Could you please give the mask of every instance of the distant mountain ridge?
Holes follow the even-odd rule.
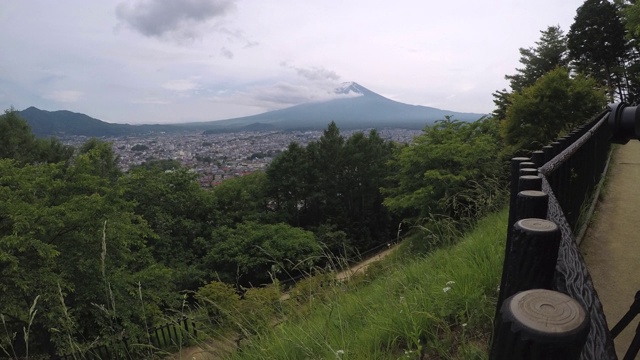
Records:
[[[336,94],[350,95],[321,102],[314,102],[297,105],[287,108],[255,115],[224,120],[184,124],[182,125],[206,130],[227,129],[237,129],[247,126],[268,126],[273,129],[324,129],[330,121],[335,121],[340,128],[349,129],[357,129],[379,127],[415,128],[420,129],[426,125],[449,116],[462,121],[475,121],[486,114],[464,113],[417,105],[409,105],[389,99],[370,90],[355,82],[349,82],[336,89]]]
[[[421,129],[449,115],[460,121],[474,121],[481,118],[484,114],[458,112],[417,105],[409,105],[389,99],[370,90],[355,82],[347,82],[335,90],[335,99],[300,104],[287,108],[244,117],[223,120],[182,124],[150,125],[136,125],[108,123],[84,114],[64,110],[48,111],[30,107],[18,113],[28,122],[36,136],[43,137],[87,136],[96,137],[111,137],[165,132],[170,133],[185,131],[198,131],[221,132],[244,131],[325,129],[332,120],[342,129],[393,128]]]
[[[51,111],[42,110],[32,106],[18,113],[24,118],[31,127],[34,134],[39,137],[52,137],[78,136],[101,137],[112,137],[138,134],[168,132],[174,132],[183,130],[181,127],[172,125],[136,125],[108,123],[91,117],[81,113],[77,113],[65,110]]]

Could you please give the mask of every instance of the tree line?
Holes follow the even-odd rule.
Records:
[[[197,301],[192,294],[212,292],[212,283],[225,282],[238,291],[276,281],[283,281],[324,268],[336,257],[349,258],[396,239],[398,223],[418,224],[426,214],[438,212],[462,219],[468,216],[449,200],[437,200],[461,192],[469,183],[481,184],[485,178],[498,176],[498,160],[492,155],[499,141],[497,124],[488,118],[469,124],[449,119],[427,129],[412,145],[401,145],[383,140],[375,130],[343,137],[335,123],[330,123],[320,139],[303,147],[293,142],[264,171],[228,180],[208,191],[199,187],[196,174],[173,160],[151,161],[122,173],[111,144],[92,138],[75,150],[54,139],[37,139],[17,112],[10,110],[0,117],[0,289],[3,295],[0,311],[7,334],[23,334],[29,328],[29,341],[13,341],[13,351],[24,356],[27,342],[32,351],[63,354],[78,345],[125,334],[141,337],[146,325],[166,322],[166,317],[187,302]],[[0,337],[0,345],[9,350],[12,336]]]
[[[408,145],[384,141],[375,130],[344,137],[335,123],[330,123],[320,139],[304,147],[293,142],[273,160],[266,170],[226,181],[208,191],[199,187],[196,174],[172,160],[150,161],[123,174],[110,144],[92,138],[76,150],[53,139],[36,139],[26,122],[12,109],[0,117],[0,291],[3,295],[0,314],[6,336],[0,336],[0,347],[8,357],[29,352],[67,353],[71,348],[122,336],[139,336],[151,324],[158,324],[190,302],[232,291],[241,296],[245,289],[309,274],[328,265],[332,257],[349,258],[396,239],[400,229],[422,235],[427,250],[445,244],[441,225],[444,218],[456,231],[472,224],[475,218],[502,205],[506,160],[519,152],[538,148],[591,117],[612,99],[635,101],[640,94],[640,65],[637,41],[640,36],[640,4],[589,0],[580,7],[567,36],[557,25],[545,29],[535,47],[520,49],[522,67],[506,77],[511,88],[494,92],[496,108],[492,115],[469,123],[446,118],[428,127]]]
[[[541,36],[534,47],[519,48],[521,68],[517,68],[515,74],[504,75],[509,82],[509,89],[498,90],[493,94],[496,107],[492,115],[501,121],[501,132],[509,151],[513,154],[545,145],[559,134],[566,132],[603,108],[607,102],[623,101],[636,104],[640,97],[640,3],[629,1],[586,0],[577,10],[573,23],[566,34],[559,26],[550,26],[541,32]]]

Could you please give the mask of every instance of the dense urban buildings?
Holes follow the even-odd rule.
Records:
[[[158,134],[142,136],[131,136],[105,139],[113,144],[114,151],[120,156],[120,167],[124,171],[149,161],[170,159],[176,160],[200,174],[200,182],[203,187],[210,187],[226,179],[264,170],[274,157],[282,151],[292,142],[296,142],[303,146],[322,137],[323,131],[267,131],[206,134],[198,132],[175,134]],[[394,129],[383,129],[378,132],[383,139],[407,144],[420,130]],[[77,146],[86,141],[86,137],[75,137],[64,142]],[[344,131],[343,136],[348,137],[355,131]],[[361,130],[366,133],[370,130]]]

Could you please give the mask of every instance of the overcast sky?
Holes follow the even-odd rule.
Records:
[[[457,111],[487,113],[493,111],[492,92],[507,86],[504,75],[513,73],[518,64],[520,47],[532,47],[547,26],[558,25],[567,33],[582,0],[399,0],[389,1],[367,0],[99,0],[3,0],[0,5],[0,105],[4,110],[12,106],[19,110],[32,106],[51,111],[64,109],[84,113],[107,122],[128,123],[169,123],[216,120],[255,114],[305,102],[324,100],[341,82],[354,81],[371,90],[396,101]]]

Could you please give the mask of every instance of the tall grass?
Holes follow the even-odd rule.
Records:
[[[389,271],[379,271],[381,275],[371,280],[366,278],[345,283],[335,283],[308,298],[308,306],[288,309],[287,319],[273,327],[264,327],[230,357],[234,359],[433,359],[486,359],[501,271],[507,216],[507,211],[503,210],[480,221],[472,232],[468,234],[457,244],[437,250],[425,256],[409,259],[402,257],[402,250],[388,260]]]

